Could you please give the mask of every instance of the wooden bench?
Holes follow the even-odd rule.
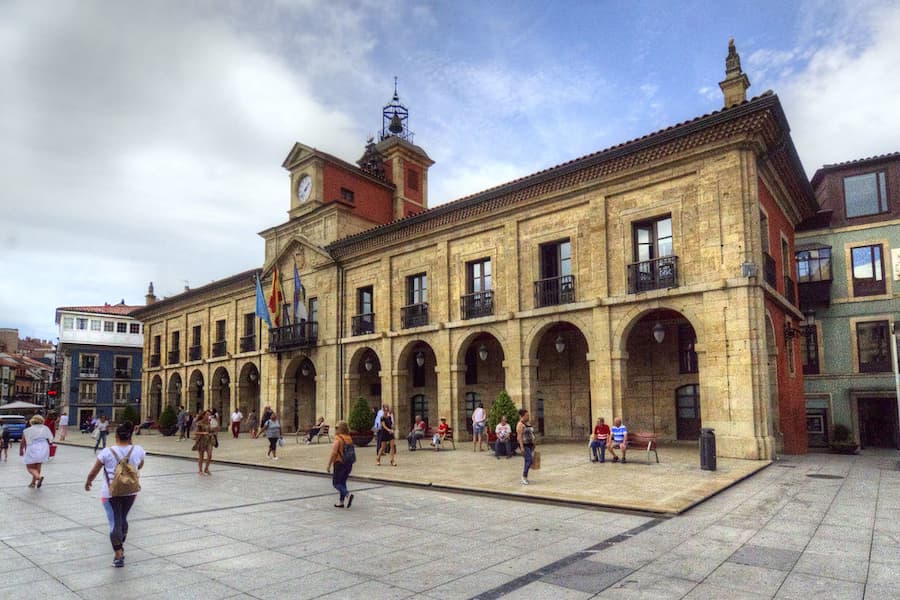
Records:
[[[324,437],[328,440],[329,444],[332,440],[330,433],[330,426],[327,424],[322,424],[318,433],[313,437],[317,445],[321,437]],[[308,436],[309,431],[315,427],[311,426],[305,429],[298,429],[296,433],[296,443],[299,444],[301,435]]]
[[[648,432],[628,432],[628,441],[627,452],[632,453],[638,451],[642,452],[647,451],[647,464],[650,464],[650,453],[652,452],[656,459],[656,463],[659,463],[657,448],[658,435]],[[590,448],[590,440],[588,446],[589,459],[593,460],[593,454]],[[607,451],[612,446],[611,435],[607,445]]]
[[[448,442],[452,444],[453,450],[456,450],[452,427],[448,427],[448,429],[443,441],[444,444]],[[428,428],[426,431],[426,435],[425,437],[431,441],[433,441],[433,436],[437,433],[437,429]],[[425,438],[421,438],[417,440],[418,444],[418,448],[422,449],[422,442]]]

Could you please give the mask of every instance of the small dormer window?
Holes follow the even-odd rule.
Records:
[[[348,203],[354,203],[354,192],[346,188],[341,188],[341,196],[342,200]]]

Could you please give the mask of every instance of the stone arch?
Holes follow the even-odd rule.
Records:
[[[566,315],[566,320],[558,320],[552,319],[542,320],[533,327],[526,335],[524,341],[524,347],[528,349],[527,356],[530,360],[537,358],[537,352],[544,335],[549,330],[563,324],[579,332],[586,341],[590,338],[584,333],[590,330],[588,324],[581,318],[575,315]]]
[[[205,405],[204,399],[205,389],[205,382],[203,373],[200,369],[196,369],[191,372],[189,379],[188,391],[186,401],[186,409],[193,412],[198,412],[202,411]]]
[[[463,337],[454,352],[456,369],[456,399],[454,411],[454,420],[458,425],[458,431],[462,434],[464,430],[469,435],[473,434],[472,414],[479,403],[483,405],[485,410],[489,412],[494,401],[502,390],[506,390],[505,352],[502,343],[495,334],[495,328],[485,328],[474,331]]]
[[[365,398],[371,408],[376,410],[382,405],[383,364],[376,350],[369,346],[362,346],[354,351],[350,358],[346,375],[348,380],[348,403],[351,408],[360,397]]]
[[[227,412],[230,407],[232,388],[232,379],[226,367],[220,366],[214,372],[211,380],[209,384],[210,396],[209,408],[216,410],[219,415],[219,419],[220,425],[225,422],[222,418],[229,416]]]
[[[691,324],[695,332],[698,345],[703,344],[706,337],[702,327],[705,319],[691,306],[676,306],[672,303],[658,300],[653,302],[643,303],[633,307],[616,320],[617,324],[614,328],[612,338],[614,351],[626,352],[626,342],[634,327],[649,313],[660,310],[668,310],[679,313]]]
[[[178,373],[171,373],[167,386],[167,404],[176,409],[180,406],[182,406],[182,398],[181,394],[183,385],[181,375]]]
[[[565,440],[586,440],[592,424],[590,386],[590,370],[587,358],[589,351],[588,337],[580,327],[573,323],[574,318],[561,321],[546,322],[536,329],[528,344],[530,388],[534,395],[530,411],[538,432],[547,438]]]
[[[302,430],[311,426],[316,422],[317,412],[317,372],[315,364],[311,357],[306,354],[302,354],[293,358],[286,366],[284,372],[284,393],[279,405],[274,407],[286,429],[292,431]]]
[[[423,413],[423,417],[429,425],[437,424],[439,416],[449,416],[439,414],[439,392],[437,370],[439,357],[433,346],[426,341],[417,338],[408,342],[398,355],[396,366],[398,395],[395,399],[397,406],[394,405],[395,421],[401,432],[413,424],[415,413]],[[413,397],[418,397],[419,401],[414,406]],[[423,365],[418,365],[420,352]]]
[[[658,303],[629,311],[626,319],[622,319],[615,332],[626,337],[613,340],[624,359],[620,382],[622,405],[620,416],[631,430],[652,432],[665,439],[679,439],[696,439],[706,410],[699,392],[702,388],[700,362],[696,347],[699,343],[699,335],[695,321],[680,311]],[[698,393],[693,397],[676,391],[687,386],[697,386]]]
[[[163,409],[162,400],[162,380],[159,374],[155,374],[152,378],[148,392],[149,404],[148,409],[150,418],[154,420],[158,419]]]
[[[248,415],[251,410],[255,411],[259,414],[260,389],[261,381],[259,368],[254,362],[248,361],[241,367],[238,379],[238,384],[237,395],[234,404],[231,408],[240,408],[243,414]]]

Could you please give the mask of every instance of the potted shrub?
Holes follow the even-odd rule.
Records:
[[[852,433],[849,428],[842,424],[836,424],[833,429],[833,435],[830,447],[833,452],[841,454],[856,454],[859,448],[857,443],[852,438]]]
[[[177,415],[173,406],[171,405],[167,405],[160,415],[158,420],[160,433],[165,436],[173,436],[177,431]]]
[[[140,424],[139,417],[136,410],[131,406],[127,406],[120,412],[120,418],[122,423],[126,422],[130,422],[136,427]]]
[[[501,422],[501,418],[504,414],[512,430],[512,442],[513,452],[515,452],[516,425],[519,419],[518,408],[512,401],[506,390],[502,390],[499,394],[497,398],[492,405],[488,417],[488,439],[489,445],[493,446],[496,439],[495,431],[497,424]]]
[[[350,434],[355,446],[364,447],[370,443],[374,436],[372,429],[375,417],[375,413],[370,407],[368,401],[364,398],[360,396],[352,408],[348,418],[348,426],[350,430]]]

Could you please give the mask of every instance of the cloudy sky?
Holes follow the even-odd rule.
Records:
[[[55,339],[54,307],[124,301],[140,305],[149,280],[163,297],[261,264],[264,247],[256,232],[285,220],[289,201],[288,177],[279,166],[295,140],[356,162],[366,139],[380,127],[380,107],[390,99],[395,74],[418,142],[436,162],[429,177],[432,206],[720,108],[727,40],[734,36],[754,95],[773,88],[785,106],[799,154],[809,175],[823,164],[900,150],[900,76],[900,1],[615,2],[471,1],[430,2],[281,0],[268,2],[0,0],[0,261],[0,327],[18,327],[21,334]]]

